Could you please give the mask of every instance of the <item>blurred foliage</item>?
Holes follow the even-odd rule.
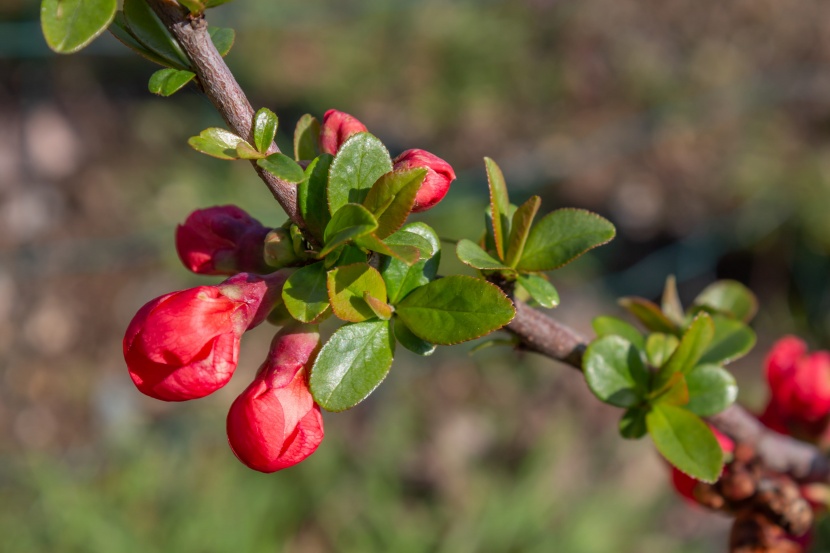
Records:
[[[170,99],[154,98],[145,87],[154,68],[106,35],[71,59],[50,53],[39,34],[36,2],[0,2],[0,266],[0,530],[14,551],[225,551],[386,551],[709,551],[723,543],[723,519],[699,516],[672,500],[653,453],[616,439],[614,413],[598,408],[577,378],[542,360],[481,356],[478,370],[455,347],[429,363],[393,371],[405,382],[353,413],[328,418],[328,436],[320,452],[292,472],[264,478],[234,461],[223,440],[222,415],[233,397],[231,390],[197,404],[154,408],[135,393],[121,361],[120,337],[134,311],[152,296],[202,281],[177,265],[171,231],[193,208],[234,202],[272,226],[284,220],[248,165],[207,160],[187,147],[186,138],[221,120],[192,87]],[[824,214],[830,202],[830,95],[828,6],[813,0],[741,0],[704,7],[692,0],[420,0],[237,0],[210,13],[211,23],[237,28],[238,42],[227,59],[256,107],[268,106],[281,116],[281,145],[300,114],[334,107],[353,113],[397,151],[423,147],[452,162],[460,177],[446,201],[427,215],[446,237],[478,239],[487,195],[481,157],[490,155],[503,167],[516,204],[538,193],[547,209],[568,205],[596,210],[618,225],[618,239],[556,274],[561,319],[588,332],[591,317],[610,311],[618,294],[658,298],[666,274],[677,274],[681,298],[688,301],[715,278],[734,278],[750,286],[760,298],[758,351],[734,365],[745,402],[761,405],[758,371],[766,343],[786,332],[798,332],[820,347],[830,347],[830,219]],[[494,426],[483,450],[452,460],[482,420]],[[266,335],[242,359],[242,374],[258,366]],[[442,378],[457,378],[466,385],[448,396],[435,392]],[[453,256],[444,256],[445,270],[463,269]],[[714,541],[695,545],[686,539],[694,534]],[[240,391],[246,377],[239,375],[230,387]]]

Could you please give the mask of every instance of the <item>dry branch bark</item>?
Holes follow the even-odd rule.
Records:
[[[187,12],[173,0],[146,0],[179,41],[190,59],[201,87],[233,132],[252,142],[253,108],[228,67],[214,46],[207,31],[207,24],[203,17],[190,18]],[[800,482],[830,482],[830,463],[818,448],[767,429],[742,407],[734,405],[723,412],[708,419],[713,426],[736,441],[752,446],[769,470],[788,474]],[[582,355],[588,343],[579,333],[519,301],[515,301],[517,315],[507,328],[520,339],[523,349],[536,352],[581,370]],[[303,227],[303,221],[297,207],[296,187],[278,179],[254,165],[258,174],[293,221]],[[271,151],[279,151],[274,144]]]

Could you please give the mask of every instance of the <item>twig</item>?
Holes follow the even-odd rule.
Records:
[[[204,17],[190,18],[185,10],[173,0],[146,0],[175,36],[190,59],[202,89],[232,130],[251,142],[254,111],[238,83],[211,41]],[[736,441],[752,445],[768,469],[787,473],[800,482],[830,482],[830,463],[818,449],[810,445],[766,429],[749,413],[740,406],[734,405],[723,412],[708,419],[712,425]],[[524,348],[565,363],[579,370],[587,341],[575,331],[519,301],[515,301],[517,314],[507,329],[518,336]],[[272,176],[255,165],[258,174],[293,221],[303,227],[302,218],[297,208],[296,187]],[[278,151],[275,144],[270,151]]]

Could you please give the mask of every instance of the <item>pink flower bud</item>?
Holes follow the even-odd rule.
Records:
[[[227,429],[229,444],[239,460],[252,469],[267,473],[274,472],[294,465],[311,455],[317,448],[324,437],[323,422],[320,408],[314,401],[308,387],[308,372],[320,348],[320,337],[315,325],[297,325],[283,328],[273,339],[267,359],[260,368],[254,380],[233,403],[228,414]]]
[[[182,401],[206,396],[225,385],[236,368],[241,334],[262,322],[280,297],[282,286],[288,275],[285,271],[263,277],[241,273],[216,286],[202,286],[165,295],[149,302],[141,308],[130,323],[123,341],[123,351],[130,375],[139,390],[148,396],[167,401]]]
[[[263,242],[269,230],[243,210],[233,205],[225,205],[194,211],[183,224],[176,228],[176,247],[180,258],[185,266],[194,273],[213,275],[232,275],[240,272],[265,273],[272,271],[264,262],[263,253]]]
[[[321,152],[335,155],[344,142],[351,136],[359,132],[364,132],[368,130],[362,123],[350,114],[332,109],[330,109],[324,115],[319,138],[319,144]]]
[[[765,416],[775,427],[786,427],[789,433],[796,431],[805,438],[811,435],[820,433],[825,419],[830,413],[830,352],[822,351],[809,354],[805,342],[793,336],[788,336],[775,343],[766,360],[766,374],[771,393],[770,404],[766,407]]]
[[[451,166],[444,160],[426,151],[417,149],[410,149],[399,155],[394,161],[393,170],[405,170],[419,168],[427,168],[427,175],[416,196],[412,212],[418,212],[428,210],[442,200],[447,193],[452,182],[456,176]]]

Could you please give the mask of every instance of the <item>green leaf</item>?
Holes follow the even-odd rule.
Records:
[[[307,323],[315,323],[320,322],[330,306],[327,288],[326,270],[323,262],[318,262],[299,269],[288,278],[283,288],[282,295],[283,301],[290,314],[299,321]]]
[[[600,216],[585,210],[565,208],[557,210],[543,217],[531,230],[526,242],[522,258],[515,267],[520,270],[533,272],[553,270],[565,265],[592,249],[608,242],[615,236],[615,228],[610,222]]]
[[[738,387],[734,378],[728,371],[717,365],[706,364],[695,367],[686,377],[689,395],[689,404],[685,407],[697,415],[706,417],[714,415],[726,409],[737,399]]]
[[[422,259],[432,258],[439,249],[434,242],[430,233],[421,231],[425,225],[408,225],[385,238],[384,242],[389,246],[396,247],[407,246],[418,250]]]
[[[356,246],[348,245],[342,248],[339,258],[337,260],[337,265],[347,265],[357,263],[367,263],[367,254],[358,247]]]
[[[609,316],[599,316],[594,319],[592,323],[593,328],[598,337],[613,335],[621,336],[628,341],[641,350],[645,350],[645,339],[638,329],[632,325],[618,318]]]
[[[641,402],[647,394],[649,374],[643,361],[641,352],[632,343],[617,335],[599,337],[589,345],[585,352],[583,360],[583,370],[587,384],[596,397],[606,403],[620,407],[631,407]]]
[[[266,153],[270,147],[276,135],[278,124],[278,118],[272,111],[266,108],[261,108],[255,113],[253,127],[254,145],[259,152]],[[297,167],[301,175],[303,170],[292,160],[288,158],[292,165]],[[298,180],[288,182],[300,182],[302,175]]]
[[[374,312],[364,299],[364,293],[368,293],[375,298],[385,302],[386,296],[386,286],[380,274],[377,270],[365,263],[358,263],[350,265],[340,266],[328,272],[327,279],[328,297],[334,313],[337,317],[348,322],[360,322],[377,317]]]
[[[303,181],[298,184],[298,201],[300,212],[310,233],[319,243],[323,243],[323,232],[331,218],[326,197],[326,191],[328,180],[329,168],[334,157],[329,154],[322,154],[311,162],[304,172],[305,176]]]
[[[648,337],[645,348],[649,362],[653,367],[658,368],[663,366],[675,351],[680,341],[677,337],[671,334],[659,333],[651,333]]]
[[[132,35],[145,47],[167,61],[172,67],[185,70],[190,70],[190,62],[178,43],[158,17],[144,0],[123,0],[123,11],[127,27]]]
[[[513,272],[512,268],[504,264],[490,255],[475,243],[467,239],[460,239],[456,247],[456,253],[459,259],[464,263],[474,268],[482,270],[504,270]]]
[[[505,263],[512,267],[516,267],[523,255],[527,239],[529,235],[533,221],[541,204],[541,198],[538,196],[533,196],[515,211],[512,220],[511,230],[506,253]]]
[[[372,186],[362,204],[377,217],[379,226],[376,233],[377,237],[383,239],[395,232],[404,224],[413,207],[416,195],[422,184],[427,172],[426,168],[416,168],[410,170],[389,172],[380,177]]]
[[[277,152],[257,161],[257,165],[269,173],[284,181],[291,183],[299,183],[304,180],[305,174],[303,170],[293,159],[279,152]]]
[[[715,311],[728,315],[744,322],[749,322],[756,314],[758,307],[758,302],[754,294],[742,284],[736,281],[728,280],[722,280],[712,284],[702,291],[694,301],[695,305],[707,307]]]
[[[410,266],[419,261],[420,257],[420,250],[416,247],[404,244],[391,244],[390,243],[380,240],[374,233],[355,238],[355,244],[374,252],[397,259]]]
[[[396,305],[396,313],[408,328],[417,336],[431,343],[442,345],[450,345],[474,339],[499,329],[510,322],[515,314],[513,304],[498,287],[480,279],[465,276],[453,275],[429,283],[414,290]]]
[[[533,274],[523,274],[518,276],[517,281],[530,295],[537,303],[543,307],[551,309],[558,305],[560,300],[558,292],[554,286],[546,279],[542,276]]]
[[[380,271],[387,285],[387,291],[390,303],[395,305],[413,290],[430,282],[435,278],[440,262],[440,239],[433,229],[424,223],[420,222],[405,224],[398,233],[407,232],[417,234],[426,240],[431,246],[430,251],[420,251],[422,260],[410,266],[400,260],[388,257],[381,260]]]
[[[208,32],[215,47],[222,57],[225,57],[233,47],[236,37],[234,29],[229,28],[209,27]]]
[[[224,4],[232,0],[179,0],[179,3],[188,8],[192,14],[196,15],[201,14],[204,10]]]
[[[721,315],[712,315],[714,326],[714,336],[712,341],[701,359],[699,363],[727,364],[746,355],[755,345],[756,337],[754,331],[739,320],[732,319]]]
[[[192,137],[188,140],[188,144],[194,149],[200,152],[220,159],[231,160],[238,159],[237,147],[241,142],[245,142],[242,138],[224,129],[214,127],[203,130],[197,137]]]
[[[334,214],[326,227],[324,234],[324,240],[325,246],[320,253],[321,258],[326,255],[342,244],[354,239],[374,232],[377,227],[377,222],[372,214],[364,206],[357,204],[346,204]]]
[[[117,11],[112,23],[109,27],[110,33],[123,44],[146,59],[152,62],[167,67],[171,63],[147,48],[131,34],[127,25],[126,20],[122,11]],[[178,63],[173,65],[179,65]]]
[[[366,303],[378,318],[388,321],[393,317],[393,311],[391,306],[383,301],[373,296],[367,291],[363,292],[363,298]]]
[[[687,374],[697,365],[703,354],[707,349],[714,335],[714,325],[711,317],[704,313],[700,313],[694,320],[682,337],[678,346],[663,368],[668,374],[679,373]]]
[[[713,483],[719,478],[723,465],[723,452],[711,429],[696,415],[684,408],[666,404],[658,404],[653,406],[646,417],[647,428],[659,452],[673,465],[686,474],[704,482]]]
[[[437,348],[437,346],[421,339],[411,332],[399,318],[395,317],[393,329],[395,337],[400,344],[408,350],[422,356],[428,356],[433,354]]]
[[[294,144],[295,160],[297,161],[314,159],[319,155],[318,140],[321,128],[318,120],[310,114],[305,114],[299,119],[295,128],[294,137]]]
[[[657,305],[643,298],[635,297],[625,297],[618,300],[619,305],[628,311],[642,323],[647,329],[652,331],[677,335],[680,329],[666,317]]]
[[[351,408],[366,398],[386,377],[393,361],[395,343],[390,334],[389,321],[373,320],[359,323],[347,324],[336,331],[321,350],[312,368],[310,375],[310,388],[315,401],[324,409],[337,412]]]
[[[353,135],[346,140],[340,148],[331,164],[328,187],[328,200],[331,213],[335,213],[343,206],[349,203],[358,204],[363,202],[372,186],[380,177],[392,170],[392,163],[388,151],[379,139],[366,132],[361,132]]]
[[[242,159],[249,160],[259,160],[264,159],[265,155],[246,142],[244,141],[237,144],[236,151],[238,157]]]
[[[164,68],[153,73],[149,81],[148,88],[150,92],[164,97],[168,97],[178,91],[195,78],[195,73],[188,71],[169,68]]]
[[[650,403],[655,404],[659,403],[680,406],[686,406],[689,402],[689,391],[686,379],[684,375],[680,373],[674,373],[669,379],[663,388]]]
[[[49,47],[55,52],[68,54],[79,51],[107,29],[114,17],[117,9],[117,0],[42,0],[40,14],[42,31]]]
[[[647,408],[637,407],[627,409],[619,423],[619,431],[621,436],[626,439],[640,439],[647,433],[646,420]]]
[[[504,259],[508,248],[508,242],[510,233],[509,200],[505,179],[501,170],[493,159],[486,157],[484,158],[490,193],[490,214],[496,251],[499,259]]]
[[[666,280],[662,297],[661,304],[662,311],[674,324],[679,326],[684,324],[685,317],[683,308],[679,298],[676,282],[674,275],[670,275]]]

